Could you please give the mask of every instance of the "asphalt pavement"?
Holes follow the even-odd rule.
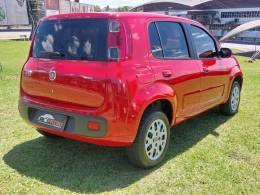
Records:
[[[0,29],[0,40],[7,39],[20,39],[29,38],[31,31],[31,29],[27,28],[23,28],[25,29]]]

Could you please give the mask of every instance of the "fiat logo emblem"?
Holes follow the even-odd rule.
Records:
[[[54,81],[56,78],[56,71],[55,70],[51,70],[49,73],[49,80]]]

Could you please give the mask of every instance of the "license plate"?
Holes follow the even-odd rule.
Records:
[[[32,122],[39,124],[40,124],[47,127],[52,128],[59,130],[64,130],[67,120],[67,116],[62,115],[60,114],[44,112],[45,111],[37,111],[34,116]]]

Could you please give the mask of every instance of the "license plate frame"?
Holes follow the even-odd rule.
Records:
[[[32,122],[37,124],[51,129],[55,129],[60,131],[64,131],[66,125],[68,120],[68,116],[66,116],[61,114],[45,111],[43,110],[39,110],[35,112],[33,117]]]

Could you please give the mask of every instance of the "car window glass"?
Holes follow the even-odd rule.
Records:
[[[182,59],[189,58],[189,53],[185,36],[182,28],[180,24],[174,22],[170,22],[166,21],[168,22],[157,22],[158,29],[162,44],[164,57],[167,58]]]
[[[200,28],[196,27],[192,25],[191,25],[190,29],[191,29],[192,38],[193,38],[197,53],[197,56],[200,58],[211,58],[215,56],[216,54],[216,49],[214,40],[203,30]]]
[[[106,60],[107,56],[107,43],[108,23],[107,19],[94,19],[77,19],[51,20],[42,22],[39,27],[38,31],[36,35],[35,43],[33,49],[33,57],[39,58],[56,59],[83,60]]]
[[[162,48],[160,41],[160,40],[157,29],[155,23],[151,23],[149,26],[149,31],[150,45],[152,53],[155,56],[153,57],[161,58],[163,57],[163,53]]]

